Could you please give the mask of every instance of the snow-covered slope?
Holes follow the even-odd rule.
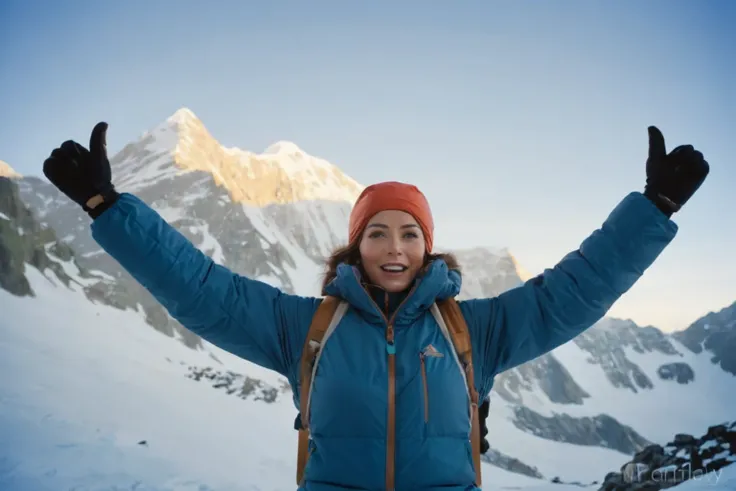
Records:
[[[253,403],[217,391],[186,377],[189,365],[214,363],[211,354],[226,363],[229,370],[245,370],[253,376],[277,385],[274,377],[210,347],[205,351],[194,351],[144,326],[141,315],[89,303],[84,295],[58,287],[36,271],[27,272],[38,297],[11,297],[6,291],[0,291],[3,314],[0,326],[0,380],[0,489],[7,491],[54,491],[70,489],[151,489],[162,490],[293,489],[292,449],[296,444],[295,434],[288,423],[295,415],[288,396],[273,404]]]
[[[587,332],[542,358],[499,376],[494,393],[499,399],[523,405],[526,411],[519,415],[518,423],[531,429],[542,425],[541,418],[564,414],[574,417],[582,417],[605,414],[635,429],[638,434],[649,441],[662,442],[675,432],[685,431],[697,434],[714,421],[733,418],[736,414],[736,377],[713,364],[712,355],[705,351],[694,353],[675,338],[652,328],[641,328],[628,321],[604,319]],[[558,362],[546,367],[542,363],[546,359]],[[545,369],[543,373],[534,373],[540,366]],[[563,376],[563,371],[572,376]]]

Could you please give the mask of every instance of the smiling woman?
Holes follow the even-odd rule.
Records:
[[[378,286],[391,293],[405,290],[413,280],[420,268],[424,265],[426,248],[423,234],[417,222],[411,214],[398,210],[384,210],[373,216],[367,225],[360,244],[360,262],[367,276]]]
[[[365,189],[358,199],[351,214],[349,229],[349,245],[335,251],[327,263],[327,270],[323,285],[323,289],[335,278],[337,267],[341,264],[354,265],[365,286],[371,290],[375,300],[380,299],[379,305],[383,305],[387,314],[392,310],[388,304],[397,305],[408,293],[415,280],[427,265],[438,259],[443,259],[450,269],[459,270],[456,259],[449,254],[432,254],[433,238],[433,222],[431,210],[425,196],[415,186],[396,182],[384,182]]]
[[[697,190],[709,171],[708,164],[692,146],[681,146],[667,155],[662,134],[651,126],[645,191],[627,194],[597,230],[546,272],[496,297],[456,301],[463,279],[452,256],[433,254],[433,218],[425,196],[413,185],[387,181],[367,187],[356,201],[350,216],[348,245],[329,258],[322,299],[295,295],[232,271],[207,256],[136,195],[115,191],[105,143],[106,123],[93,128],[89,151],[71,139],[53,150],[44,164],[44,174],[93,218],[92,237],[167,309],[184,327],[224,350],[287,377],[294,391],[299,435],[297,478],[299,490],[318,491],[357,489],[406,490],[410,489],[481,490],[479,403],[490,393],[496,375],[551,351],[590,328],[638,279],[676,235],[677,227],[670,218]]]

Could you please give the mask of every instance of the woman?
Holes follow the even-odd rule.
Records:
[[[405,490],[478,490],[469,440],[469,407],[463,376],[451,357],[452,350],[429,311],[432,303],[457,296],[461,287],[461,273],[451,256],[433,253],[433,217],[424,195],[414,186],[390,181],[365,188],[350,215],[349,244],[331,256],[323,293],[348,301],[349,307],[322,352],[311,395],[309,463],[300,490],[372,489]],[[44,163],[44,175],[92,216],[92,236],[186,328],[233,354],[284,375],[293,386],[297,405],[299,400],[299,365],[304,341],[313,316],[322,299],[287,294],[267,284],[237,275],[203,254],[142,201],[129,193],[118,194],[111,183],[105,141],[106,123],[99,123],[92,132],[89,151],[73,141],[64,142]],[[651,126],[645,193],[633,192],[623,199],[602,225],[552,269],[497,297],[459,302],[472,342],[476,388],[482,400],[490,392],[495,375],[553,350],[593,325],[637,280],[675,236],[677,228],[670,218],[695,192],[708,174],[708,164],[692,146],[682,146],[667,155],[661,133]]]

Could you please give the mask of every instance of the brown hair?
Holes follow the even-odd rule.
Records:
[[[324,277],[322,285],[322,295],[326,295],[325,288],[336,276],[338,266],[342,263],[346,263],[350,265],[359,265],[360,254],[359,247],[359,241],[336,249],[326,261]],[[417,273],[420,274],[424,273],[431,262],[438,259],[444,260],[450,270],[462,271],[456,257],[451,253],[434,253],[432,254],[425,254],[424,267]]]

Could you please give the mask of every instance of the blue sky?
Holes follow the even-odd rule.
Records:
[[[0,4],[0,157],[21,173],[40,175],[42,162],[52,148],[69,137],[87,142],[90,129],[99,119],[109,121],[108,143],[112,153],[184,105],[194,111],[222,144],[257,151],[280,139],[292,140],[309,153],[326,158],[364,184],[393,178],[415,183],[428,195],[437,220],[436,243],[449,247],[507,246],[533,274],[553,264],[595,230],[626,193],[644,188],[648,124],[659,125],[670,148],[685,142],[698,146],[713,165],[709,179],[685,209],[675,217],[681,233],[640,282],[610,312],[665,329],[682,328],[707,311],[720,309],[736,300],[736,211],[736,136],[736,2],[667,0],[606,2],[572,1],[538,2],[445,2],[435,7],[426,2],[245,2],[159,2],[5,1]]]

